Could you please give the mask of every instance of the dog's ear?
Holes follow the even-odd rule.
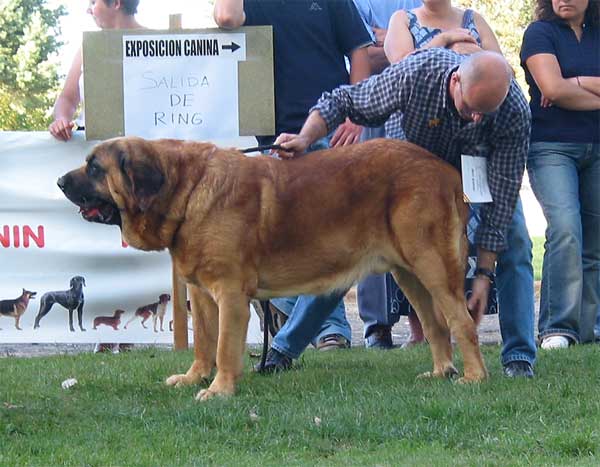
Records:
[[[139,209],[144,212],[148,209],[165,182],[165,178],[162,172],[149,158],[133,157],[127,154],[123,150],[119,152],[119,164],[121,171],[130,187],[134,198]]]
[[[83,277],[81,277],[83,287],[84,286],[86,286],[85,278]]]

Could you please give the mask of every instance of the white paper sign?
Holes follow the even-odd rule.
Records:
[[[147,138],[208,139],[212,140],[239,136],[238,87],[238,62],[246,59],[245,33],[228,34],[129,35],[123,37],[124,130],[126,135],[133,135]]]
[[[462,165],[462,171],[463,191],[469,202],[476,203],[485,203],[493,201],[488,185],[487,174],[487,161],[484,157],[480,157],[465,155],[461,155]]]

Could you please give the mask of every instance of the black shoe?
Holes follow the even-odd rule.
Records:
[[[276,350],[272,348],[267,352],[264,368],[261,368],[260,362],[254,366],[254,371],[260,373],[270,373],[282,371],[285,371],[291,368],[292,364],[292,359]]]
[[[532,367],[530,363],[526,361],[512,361],[505,365],[504,366],[503,371],[505,376],[511,378],[523,377],[528,378],[534,378],[534,372]]]
[[[377,326],[365,339],[365,347],[367,348],[383,350],[388,350],[394,348],[391,331],[391,327],[385,326]]]

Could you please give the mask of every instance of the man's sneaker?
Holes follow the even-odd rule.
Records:
[[[326,351],[338,349],[346,349],[350,347],[350,342],[343,336],[339,334],[331,334],[323,337],[318,341],[316,346],[317,350],[322,351]]]
[[[259,361],[254,367],[254,371],[260,373],[270,373],[282,371],[285,371],[291,368],[292,364],[292,360],[291,358],[272,348],[268,352],[266,357],[265,364],[262,369]]]
[[[392,338],[391,327],[387,326],[376,326],[372,332],[365,338],[365,347],[373,349],[388,350],[394,348],[393,342]]]
[[[534,378],[534,372],[532,367],[530,363],[526,361],[513,361],[504,365],[503,371],[505,376],[511,378],[523,377],[528,378]]]
[[[541,348],[547,350],[569,348],[569,340],[567,337],[560,335],[553,335],[555,336],[550,336],[543,338],[541,344]]]

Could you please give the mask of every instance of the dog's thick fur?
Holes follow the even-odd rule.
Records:
[[[24,314],[28,306],[30,299],[34,299],[36,295],[36,292],[27,290],[23,288],[20,296],[14,299],[10,299],[0,300],[0,316],[14,317],[15,321],[15,327],[18,331],[23,329],[19,326],[21,316]]]
[[[71,332],[75,331],[73,324],[73,312],[77,309],[78,324],[81,331],[87,331],[83,326],[83,317],[84,297],[83,288],[85,285],[85,278],[81,276],[75,276],[70,279],[70,286],[69,290],[47,292],[42,295],[40,302],[40,307],[34,323],[34,330],[40,327],[40,321],[51,309],[56,302],[69,311],[69,328]]]
[[[304,294],[322,294],[335,289],[345,289],[370,272],[390,271],[418,312],[433,354],[433,376],[443,377],[456,372],[452,362],[451,332],[464,355],[464,381],[480,381],[487,375],[479,349],[475,323],[467,311],[463,290],[466,253],[465,225],[467,213],[458,172],[443,161],[411,143],[389,140],[376,140],[337,149],[314,152],[287,162],[264,156],[249,158],[234,150],[219,149],[212,144],[169,140],[148,141],[132,137],[109,140],[94,148],[85,165],[62,176],[57,183],[69,199],[81,208],[82,216],[89,221],[120,225],[124,239],[132,246],[144,250],[169,249],[178,274],[188,283],[193,313],[195,359],[187,373],[168,377],[167,385],[193,385],[210,376],[216,364],[217,372],[209,388],[198,392],[197,399],[232,394],[241,375],[249,314],[249,299]]]
[[[111,327],[115,330],[119,329],[118,327],[121,322],[121,316],[126,312],[122,309],[118,309],[114,311],[113,316],[98,316],[94,318],[93,323],[93,328],[95,331],[99,325],[105,325]]]

